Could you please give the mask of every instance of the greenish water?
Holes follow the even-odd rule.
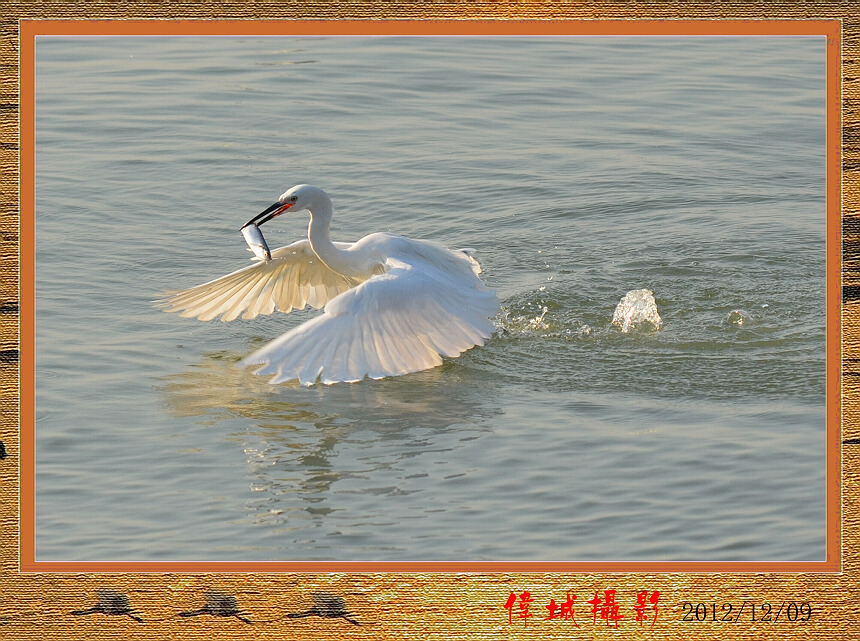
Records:
[[[575,38],[509,39],[405,38],[39,38],[37,45],[37,246],[36,551],[38,560],[823,560],[825,535],[825,44],[823,38]],[[202,323],[158,311],[151,302],[164,290],[188,287],[241,267],[250,258],[238,228],[291,185],[316,183],[333,197],[335,241],[384,230],[476,249],[486,280],[504,301],[491,341],[433,370],[392,379],[322,387],[274,386],[235,365],[245,354],[316,314],[306,311],[230,323]],[[624,333],[611,325],[614,308],[627,291],[653,290],[663,326]],[[304,236],[307,219],[302,215],[267,224],[266,237],[273,249]]]

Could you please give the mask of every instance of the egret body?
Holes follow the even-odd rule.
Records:
[[[373,233],[352,244],[331,241],[332,204],[325,192],[315,186],[297,185],[281,195],[278,201],[245,224],[258,226],[286,212],[310,211],[308,238],[266,253],[255,246],[254,264],[188,290],[172,292],[160,303],[164,310],[207,321],[220,316],[222,321],[232,321],[241,315],[247,320],[277,310],[285,313],[307,306],[324,309],[324,313],[298,326],[242,360],[242,365],[262,365],[256,373],[273,375],[271,383],[299,380],[302,384],[348,382],[399,375],[440,366],[443,357],[455,357],[490,338],[494,328],[492,319],[499,305],[497,295],[480,281],[481,266],[464,251],[452,251],[436,243],[385,233]]]

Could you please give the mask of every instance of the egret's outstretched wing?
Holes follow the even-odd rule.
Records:
[[[261,314],[270,314],[276,310],[286,313],[309,305],[318,309],[333,298],[358,284],[360,280],[341,275],[331,270],[316,257],[306,239],[272,251],[271,261],[255,260],[253,264],[219,278],[186,290],[170,292],[158,304],[164,311],[177,312],[184,317],[196,317],[203,321],[211,320],[220,315],[222,321],[232,321],[244,312],[243,319],[252,319]],[[342,248],[350,247],[348,243],[335,243]]]
[[[266,364],[256,373],[273,374],[272,383],[296,379],[309,386],[319,379],[326,384],[398,375],[430,368],[442,364],[441,356],[453,357],[489,338],[494,328],[491,318],[499,306],[498,298],[472,272],[471,262],[455,256],[455,263],[442,266],[413,255],[407,258],[389,259],[386,263],[387,272],[373,277],[329,302],[323,314],[295,328],[244,359],[241,364]]]

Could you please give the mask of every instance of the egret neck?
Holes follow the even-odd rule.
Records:
[[[332,241],[330,235],[330,226],[333,215],[333,210],[330,198],[321,189],[306,207],[310,214],[310,221],[308,229],[308,237],[312,250],[326,266],[336,272],[345,276],[367,278],[372,271],[373,266],[367,264],[366,258],[348,249],[340,249]]]

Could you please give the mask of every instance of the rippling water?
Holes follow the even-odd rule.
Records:
[[[577,38],[398,38],[41,38],[37,45],[37,560],[504,560],[823,560],[825,536],[825,44],[823,38]],[[249,259],[238,228],[288,187],[305,181],[327,189],[336,207],[333,236],[342,241],[383,230],[477,248],[485,278],[504,301],[493,340],[436,369],[398,378],[324,387],[274,386],[235,365],[242,356],[314,314],[303,312],[229,323],[202,323],[158,311],[151,303],[163,290],[187,287],[235,270]],[[662,325],[622,332],[611,324],[614,309],[628,290],[653,290]],[[266,226],[272,248],[304,236],[307,214]]]

